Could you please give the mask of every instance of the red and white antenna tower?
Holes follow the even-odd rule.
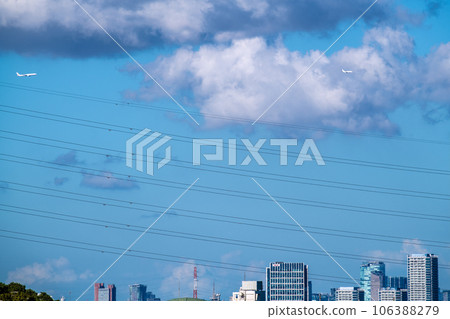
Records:
[[[197,267],[194,267],[194,281],[193,298],[196,299],[197,299],[197,290],[198,286],[197,271]]]

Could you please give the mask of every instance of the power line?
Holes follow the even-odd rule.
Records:
[[[224,269],[242,272],[242,271],[265,274],[265,268],[261,267],[259,271],[253,266],[243,265],[238,265],[243,268],[237,268],[226,266],[212,265],[211,264],[218,264],[228,265],[229,263],[215,261],[211,260],[182,257],[172,255],[173,258],[188,259],[183,261],[176,260],[156,257],[152,257],[128,253],[124,256],[146,259],[175,263],[198,265],[210,268],[215,268]],[[104,249],[105,246],[92,243],[82,242],[77,242],[80,244],[90,246],[95,246],[100,248],[93,248],[77,246],[68,244],[56,243],[53,242],[5,235],[0,235],[1,237],[19,240],[36,243],[71,248],[88,251],[119,255],[120,252],[113,251]],[[312,273],[313,279],[322,281],[343,282],[349,282],[344,279],[346,278],[341,277],[317,274]],[[1,231],[16,234],[22,234],[23,236],[27,236],[39,238],[45,238],[49,236],[36,235],[5,230],[0,230]],[[52,237],[54,241],[71,242],[75,241]],[[133,252],[145,254],[160,255],[150,252],[133,250]],[[342,280],[318,279],[322,277],[327,278],[343,278]],[[189,260],[202,260],[210,264],[195,262]],[[122,249],[116,247],[108,246],[111,249]],[[252,270],[252,267],[256,269]]]
[[[394,189],[398,191],[411,192],[412,194],[391,193],[387,192],[373,191],[355,188],[349,188],[341,187],[338,189],[342,189],[378,193],[392,195],[409,196],[417,198],[421,198],[443,200],[450,200],[450,195],[441,193],[426,192],[400,189]],[[130,178],[145,180],[139,182],[146,184],[153,184],[155,180],[157,181],[181,185],[186,185],[183,183],[167,180],[168,179],[163,180],[130,174],[125,174],[112,171],[108,171],[108,172],[117,176],[123,176],[127,179],[115,178],[119,180],[129,181]],[[104,173],[106,171],[66,164],[57,164],[53,162],[46,161],[10,154],[0,153],[1,156],[6,156],[12,158],[25,159],[25,160],[54,165],[69,167],[85,170],[89,170],[100,173]],[[1,160],[21,164],[29,165],[39,167],[43,167],[52,169],[63,170],[71,172],[78,173],[77,171],[67,170],[52,166],[51,167],[13,160],[4,159],[0,159]],[[260,177],[264,179],[274,180],[283,182],[312,185],[316,186],[331,187],[335,188],[337,186],[331,185],[324,185],[320,184],[299,182],[265,177]],[[226,190],[212,187],[207,188],[222,191],[232,192],[232,190]],[[379,189],[394,190],[393,188],[378,187],[374,187]],[[185,168],[185,166],[174,165],[172,166]],[[422,194],[435,195],[431,196],[418,195]],[[248,177],[248,175],[239,174],[239,176],[243,176]],[[356,186],[361,186],[363,185],[353,184]],[[146,181],[151,181],[152,183],[144,182]],[[332,183],[339,183],[341,182],[336,182],[332,181]],[[256,195],[256,193],[251,193],[252,195]],[[368,185],[363,187],[369,187]]]
[[[31,241],[37,243],[47,244],[65,247],[70,248],[74,248],[104,253],[107,253],[119,255],[122,254],[119,252],[114,252],[103,249],[96,249],[76,246],[72,246],[67,244],[61,244],[41,241],[22,238],[13,237],[2,235],[0,235],[2,237],[17,239],[28,241]],[[233,270],[243,271],[243,269],[229,268],[231,267],[216,266],[205,264],[196,263],[192,263],[188,261],[179,261],[159,258],[153,257],[149,257],[132,254],[127,253],[125,256],[129,256],[142,258],[162,261],[179,263],[186,264],[184,263],[200,265],[208,267],[220,268],[224,269]],[[104,245],[100,245],[93,243],[85,243],[85,245],[92,246],[96,246],[105,247]],[[36,237],[45,237],[43,236],[33,235],[29,234],[24,234],[24,235]],[[245,270],[251,272],[259,272],[253,270]],[[1,231],[5,232],[5,230],[0,230]],[[16,231],[11,233],[17,233]],[[60,239],[58,240],[67,241]],[[114,249],[119,249],[118,247]],[[6,231],[9,232],[11,231]],[[73,241],[68,241],[71,242]],[[181,257],[176,257],[179,258]]]
[[[360,206],[341,204],[326,202],[299,199],[282,197],[278,197],[280,202],[289,204],[314,207],[349,211],[367,214],[371,214],[391,216],[427,220],[450,222],[450,217],[441,215],[427,214],[394,210],[376,208]],[[82,193],[70,192],[20,183],[4,180],[0,180],[1,181],[15,185],[37,189],[80,196],[130,204],[143,206],[147,206],[148,204],[116,199],[85,194]],[[250,199],[255,199],[265,201],[269,200],[259,194],[254,194],[257,196],[242,195],[242,193],[253,194],[249,192],[242,192],[231,190],[226,190],[231,192],[229,193],[219,192],[211,190],[211,187],[200,186],[196,186],[191,190],[204,193]],[[184,188],[180,186],[169,185],[153,182],[146,182],[146,183],[169,188],[181,189]],[[19,189],[18,191],[33,193],[34,192],[21,190]],[[38,193],[47,196],[55,196],[42,193]],[[84,173],[96,176],[90,173]],[[9,187],[9,189],[14,190],[13,188]],[[115,205],[107,204],[113,206]]]
[[[191,234],[182,232],[158,229],[154,229],[149,234],[174,238],[178,238],[220,244],[231,245],[241,247],[257,248],[266,250],[287,252],[296,254],[301,253],[308,255],[313,255],[325,257],[326,256],[322,251],[315,249],[310,249],[279,245],[272,244],[261,242],[254,242],[246,240],[239,241],[234,238],[228,238],[213,236],[208,236],[196,234]],[[120,248],[97,244],[57,238],[48,236],[30,234],[28,233],[21,233],[16,231],[4,230],[0,229],[0,231],[25,235],[49,239],[54,239],[72,243],[82,243],[91,246],[95,246],[103,248],[112,248],[120,250]],[[370,260],[376,257],[370,256],[355,254],[351,254],[340,252],[332,252],[337,257],[348,260]],[[182,256],[157,253],[133,249],[131,252],[148,254],[188,260],[196,258]],[[385,262],[391,264],[405,265],[407,261],[391,258],[380,258]],[[234,266],[241,266],[243,265],[220,262],[214,262],[204,259],[195,259],[201,261]],[[140,230],[127,228],[113,227],[111,225],[111,228],[130,231],[140,232]],[[450,265],[440,265],[439,267],[443,269],[450,269]],[[93,225],[98,227],[102,227],[102,225]],[[253,266],[252,267],[248,266],[250,268],[258,268]]]
[[[284,182],[310,185],[314,186],[334,188],[338,185],[345,185],[343,186],[339,186],[339,189],[351,190],[392,195],[415,197],[416,198],[423,198],[443,200],[450,200],[450,198],[440,198],[443,197],[450,197],[450,194],[437,193],[402,189],[360,184],[354,183],[342,182],[311,178],[270,173],[266,172],[260,172],[252,170],[242,170],[231,167],[219,167],[214,165],[204,164],[204,166],[228,170],[225,172],[214,170],[206,169],[202,167],[190,165],[186,166],[175,165],[173,162],[191,164],[190,162],[176,159],[174,159],[166,165],[177,167],[187,168],[224,174],[239,176],[249,177],[251,176],[243,173],[253,174],[253,176],[260,175],[259,178]],[[17,134],[34,138],[55,141],[60,143],[98,149],[103,149],[115,152],[120,152],[122,151],[115,150],[83,144],[67,142],[53,139],[49,139],[25,134]],[[37,143],[9,137],[0,136],[0,138],[8,139],[27,143],[31,143],[46,146],[67,149],[67,148],[44,143]],[[124,159],[123,156],[112,155],[103,153],[91,152],[84,150],[71,148],[69,149],[109,157]],[[132,176],[128,174],[123,174],[117,173],[117,175]],[[268,177],[269,176],[280,176],[285,178]],[[4,154],[2,155],[15,157],[15,155]],[[333,185],[321,184],[318,183],[329,183]],[[8,131],[0,130],[0,132],[6,132],[11,133]],[[394,193],[393,191],[402,192],[406,193]],[[441,197],[426,196],[428,195],[440,196]],[[374,189],[365,189],[360,187],[370,188]],[[137,178],[143,178],[141,177],[134,176]],[[291,178],[291,180],[287,179],[286,178]],[[82,168],[86,169],[90,168]]]
[[[12,89],[23,90],[38,93],[57,96],[66,97],[88,101],[113,105],[118,106],[132,107],[166,112],[184,114],[181,110],[175,110],[160,106],[130,102],[125,102],[121,100],[84,95],[73,93],[46,89],[27,86],[4,82],[0,82],[0,86],[6,87]],[[427,143],[445,145],[450,145],[450,143],[443,141],[393,136],[382,135],[358,132],[322,127],[316,127],[301,125],[285,123],[266,121],[261,120],[259,123],[269,126],[282,127],[300,130],[325,132],[329,133],[338,134],[358,136],[412,142]],[[219,119],[250,124],[255,120],[236,117],[232,117],[202,112],[189,112],[192,114],[209,118]]]
[[[320,250],[300,248],[289,246],[260,242],[254,242],[242,239],[213,236],[162,229],[155,228],[151,233],[156,235],[195,240],[206,241],[239,246],[246,246],[254,248],[259,248],[279,251],[300,252],[323,255]],[[12,209],[0,208],[1,211],[25,215],[54,220],[98,227],[103,228],[114,229],[139,232],[144,227],[137,225],[128,224],[124,223],[112,222],[105,220],[88,218],[66,214],[57,213],[34,209],[26,208],[18,208],[27,211],[25,212]],[[340,252],[334,252],[332,253],[343,258],[358,259],[372,259],[376,257],[371,256],[356,254],[351,254]],[[399,263],[404,264],[404,261],[392,258],[385,258],[385,260],[395,263]],[[448,242],[446,246],[425,244],[426,246],[430,246],[449,249]],[[364,239],[364,238],[353,236],[346,236],[331,234],[332,236],[343,237],[353,237],[359,239]],[[38,213],[43,213],[55,216],[44,216]],[[314,231],[310,233],[328,234]],[[385,240],[370,239],[368,240],[383,241]],[[10,207],[10,205],[0,205]],[[178,216],[172,213],[170,215]],[[423,243],[421,239],[415,238],[419,240]],[[286,229],[291,231],[294,229]],[[37,213],[30,213],[29,211],[33,212]],[[182,215],[180,217],[186,217]]]
[[[273,229],[287,231],[296,231],[294,224],[251,218],[242,217],[219,214],[211,212],[205,212],[176,208],[177,213],[172,213],[168,212],[167,214],[179,217],[187,218],[191,218],[216,222],[250,226],[269,229]],[[441,241],[418,238],[412,238],[396,236],[385,234],[381,234],[364,232],[364,233],[351,230],[345,230],[304,225],[312,233],[323,235],[334,236],[348,238],[401,243],[405,240],[420,240],[423,245],[445,248],[450,248],[450,242]],[[80,219],[92,222],[106,222],[112,225],[116,225],[130,227],[141,227],[141,226],[119,223],[97,219],[74,216],[74,215],[51,212],[47,210],[41,210],[24,207],[8,205],[0,203],[0,206],[19,209],[58,216]],[[165,207],[152,204],[155,209],[149,211],[157,213]],[[16,213],[36,215],[29,213],[25,213],[12,210],[7,210]],[[219,219],[214,217],[226,218],[230,220]],[[201,216],[191,216],[185,214],[193,214]],[[377,238],[371,238],[366,236],[371,236]],[[336,232],[340,234],[331,233]]]
[[[233,263],[221,262],[205,259],[201,259],[190,257],[176,255],[164,254],[141,250],[132,249],[128,251],[136,253],[160,256],[164,257],[188,260],[193,260],[236,267],[243,267],[251,272],[255,271],[259,269],[265,269],[260,267],[239,264]],[[97,244],[93,243],[54,237],[27,233],[15,231],[0,229],[0,231],[25,236],[41,238],[49,240],[63,241],[68,243],[86,245],[90,247],[95,246],[103,249],[106,248],[124,251],[122,248],[106,245]],[[302,251],[306,254],[319,255],[324,256],[322,251],[311,249],[302,249],[291,247],[285,247],[287,248],[291,248],[291,250],[285,250],[281,249],[281,251],[288,251],[297,253]],[[371,256],[367,256],[351,254],[337,253],[335,254],[343,254],[338,258],[347,259],[374,258]],[[405,265],[406,262],[395,259],[382,259],[388,263]],[[268,248],[262,242],[260,246],[244,245],[250,247],[272,250],[278,250],[273,248]],[[440,265],[440,268],[446,269],[450,269],[449,265]],[[347,279],[346,277],[342,277],[319,275],[322,276],[336,278]],[[286,246],[272,245],[268,246],[280,247],[284,247]],[[184,236],[185,239],[196,239]],[[235,242],[237,240],[229,239],[230,242]],[[354,256],[358,258],[346,257],[345,256]],[[241,271],[244,269],[232,269]],[[216,242],[218,241],[207,240],[211,242]],[[214,238],[216,237],[204,236],[207,237]],[[158,260],[158,258],[149,258]],[[154,234],[153,229],[151,234]],[[164,261],[170,261],[169,259]]]
[[[78,118],[39,111],[32,110],[8,105],[0,104],[1,107],[20,110],[32,113],[42,114],[46,116],[39,116],[17,112],[1,110],[0,111],[1,112],[40,119],[75,125],[114,132],[129,134],[140,131],[140,129],[126,126]],[[402,171],[427,173],[434,174],[443,174],[450,175],[450,171],[420,167],[400,165],[396,164],[375,162],[328,156],[321,156],[328,161],[327,162],[376,168],[400,170]],[[192,137],[168,133],[166,132],[159,132],[171,136],[173,140],[185,143],[192,143]],[[279,156],[280,154],[264,147],[262,147],[259,152],[265,154]],[[287,151],[286,156],[292,158],[297,158],[297,154]],[[240,145],[237,145],[237,150],[246,151],[246,149]],[[90,124],[79,123],[67,120],[73,120],[88,123]],[[51,116],[59,118],[58,120],[48,117]],[[107,126],[108,127],[97,126],[102,125]]]
[[[339,237],[346,237],[353,238],[362,239],[375,240],[364,237],[356,236],[349,236],[348,233],[349,231],[344,231],[345,234],[346,232],[346,235],[339,235]],[[394,242],[398,242],[400,241],[395,241],[383,239],[387,236],[383,234],[371,234],[374,236],[379,236],[384,238],[380,240],[383,241]],[[268,221],[264,221],[252,219],[245,219],[248,220],[262,222],[268,223],[272,223],[274,222]],[[315,233],[329,235],[334,236],[334,234],[325,233],[321,232],[313,232]],[[365,235],[365,233],[361,233],[355,232],[350,231],[352,233],[358,234],[361,235]],[[408,238],[399,237],[395,237],[398,239],[402,239],[403,240]],[[325,230],[337,231],[339,230],[331,229],[327,229]],[[316,227],[318,229],[326,229],[324,228],[318,228]],[[412,240],[415,238],[410,238],[408,239]],[[279,228],[277,227],[269,227],[272,228]],[[252,226],[254,225],[252,224],[248,224]],[[278,224],[282,224],[284,223],[280,223]],[[292,229],[287,229],[290,230]],[[376,239],[379,240],[381,239]]]
[[[314,252],[314,250],[308,249],[300,249],[293,247],[289,247],[264,243],[254,243],[252,244],[248,241],[241,241],[237,244],[236,239],[231,239],[194,234],[157,229],[151,233],[164,236],[175,237],[186,239],[198,240],[202,240],[207,237],[209,241],[240,246],[247,246],[255,248],[270,249],[269,246],[275,247],[275,250],[279,251],[302,252],[309,254],[321,255],[321,251]],[[97,219],[88,219],[80,217],[70,216],[73,218],[91,220],[96,222],[95,224],[89,223],[91,225],[109,228],[116,228],[120,229],[122,228],[113,225],[125,225],[124,230],[130,230],[130,227],[139,227],[128,224],[116,223],[108,221],[104,221]],[[367,256],[343,253],[341,252],[334,252],[332,253],[340,256],[338,257],[347,258],[345,256],[357,256],[348,258],[352,259],[363,259],[361,258],[370,259],[375,257],[373,256]],[[13,211],[21,214],[30,215],[34,214]],[[109,223],[110,225],[97,224],[102,222]],[[70,221],[83,224],[88,222]],[[152,210],[143,210],[147,212],[152,212]],[[41,210],[34,210],[35,211],[46,212]],[[395,264],[395,259],[391,261]],[[262,245],[254,247],[256,246],[253,244]],[[224,239],[229,242],[223,242]],[[11,206],[1,204],[3,206]],[[437,245],[429,245],[432,246],[439,246]],[[443,248],[449,248],[448,247],[441,247]],[[117,206],[116,204],[111,206]],[[181,209],[177,209],[178,212]],[[176,216],[178,214],[172,214]],[[171,234],[167,234],[168,231]],[[54,197],[56,196],[48,195]],[[179,215],[184,217],[183,215]],[[34,209],[27,209],[32,210]]]

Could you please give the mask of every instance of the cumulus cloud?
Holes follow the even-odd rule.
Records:
[[[207,39],[219,38],[225,34],[244,37],[263,36],[271,36],[288,31],[325,32],[335,29],[340,22],[353,20],[367,8],[370,2],[366,0],[341,0],[319,1],[314,0],[294,1],[266,0],[262,1],[250,0],[219,1],[205,0],[153,0],[125,1],[84,0],[80,2],[104,27],[129,49],[140,49],[168,44],[197,44]],[[60,56],[73,56],[77,57],[108,54],[120,52],[116,45],[101,31],[73,1],[45,0],[6,0],[0,2],[0,48],[26,54],[43,53]],[[389,1],[381,0],[363,17],[367,22],[403,24],[417,20],[416,15],[397,8]]]
[[[130,180],[119,179],[115,177],[112,173],[108,172],[103,172],[102,174],[98,175],[83,173],[83,178],[80,185],[93,188],[117,190],[124,190],[138,188],[138,185],[134,181]]]
[[[393,259],[402,260],[406,261],[407,255],[412,254],[420,254],[433,253],[428,249],[427,249],[421,240],[417,239],[404,239],[400,249],[396,251],[382,250],[369,251],[367,254],[368,256],[372,256],[373,259],[383,260],[384,258],[389,259]]]
[[[8,272],[7,282],[17,282],[28,285],[38,282],[55,282],[59,283],[64,282],[73,282],[79,279],[84,279],[91,275],[87,271],[81,275],[77,275],[75,271],[69,267],[69,263],[68,259],[64,257],[59,258],[50,260],[44,263],[34,263]]]
[[[386,117],[389,112],[411,100],[423,104],[434,102],[449,105],[450,99],[445,89],[449,87],[450,71],[449,65],[450,44],[443,44],[424,58],[415,56],[413,39],[403,30],[385,27],[371,29],[365,33],[361,47],[343,49],[323,58],[292,87],[262,119],[268,121],[323,126],[355,131],[379,131],[389,134],[395,134],[398,128]],[[179,93],[191,89],[195,98],[191,101],[204,115],[212,114],[224,117],[255,119],[320,55],[319,51],[311,51],[304,54],[288,50],[280,40],[273,44],[260,37],[238,39],[228,43],[202,45],[198,48],[181,48],[170,56],[162,57],[148,65],[164,85]],[[161,92],[153,84],[141,89],[137,94],[141,99],[148,100],[161,96]],[[226,125],[227,121],[206,117],[207,125],[213,126]],[[353,74],[342,74],[341,68],[353,70]]]
[[[1,48],[27,54],[42,53],[53,55],[81,57],[93,55],[113,54],[120,51],[95,23],[72,1],[46,0],[7,0],[0,3],[0,38]],[[123,2],[117,1],[92,0],[80,2],[83,6],[101,25],[118,39],[125,47],[138,49],[160,45],[165,42],[174,43],[181,43],[187,40],[193,40],[200,36],[203,28],[204,16],[211,6],[207,0],[198,0],[184,1],[180,0]]]
[[[422,241],[418,239],[412,239],[410,240],[408,239],[403,241],[401,253],[404,255],[413,254],[424,254],[429,253],[428,249],[426,249],[423,245]]]
[[[172,288],[180,286],[181,290],[181,297],[192,296],[193,274],[195,263],[192,259],[187,262],[179,266],[170,266],[166,268],[167,274],[161,283],[159,290],[162,294],[172,295],[174,299],[178,297],[178,292]],[[207,275],[206,270],[204,266],[197,266],[198,282],[198,289],[204,291],[209,291],[212,286],[212,281]],[[198,297],[202,298],[201,296]]]

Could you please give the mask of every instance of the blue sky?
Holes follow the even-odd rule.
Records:
[[[164,300],[179,296],[192,296],[194,263],[199,269],[199,298],[210,298],[213,284],[225,300],[240,287],[241,280],[264,280],[264,267],[275,261],[292,261],[308,263],[315,292],[328,292],[331,287],[352,286],[351,281],[252,180],[252,176],[358,280],[360,263],[372,259],[385,261],[388,276],[406,276],[406,254],[427,252],[439,255],[441,289],[450,288],[449,220],[450,104],[448,93],[450,73],[450,4],[446,1],[380,1],[256,123],[252,123],[372,2],[368,1],[229,1],[134,1],[129,4],[116,1],[82,1],[83,6],[199,121],[199,127],[73,3],[48,0],[40,2],[24,1],[0,3],[1,214],[1,250],[0,282],[17,281],[60,298],[76,299],[118,256],[109,252],[120,253],[178,197],[198,177],[198,183],[133,248],[132,256],[124,256],[100,281],[117,285],[119,300],[126,300],[128,284],[141,283]],[[279,165],[277,148],[266,142],[261,153],[269,165],[227,166],[227,160],[192,166],[192,138],[237,139],[240,149],[237,154],[239,165],[247,154],[240,139],[246,139],[297,138],[300,146],[292,147],[287,167]],[[172,161],[151,176],[125,166],[125,141],[145,127],[171,136]],[[301,166],[293,165],[305,138],[313,138],[326,163],[325,167],[310,161]],[[16,77],[15,72],[39,74],[29,78]],[[93,288],[82,299],[93,300]],[[341,68],[352,70],[352,74],[341,73]]]

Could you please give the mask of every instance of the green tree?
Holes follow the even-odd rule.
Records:
[[[37,293],[32,289],[28,289],[23,285],[13,282],[7,285],[0,282],[0,300],[5,301],[54,301],[47,293],[43,292]]]

